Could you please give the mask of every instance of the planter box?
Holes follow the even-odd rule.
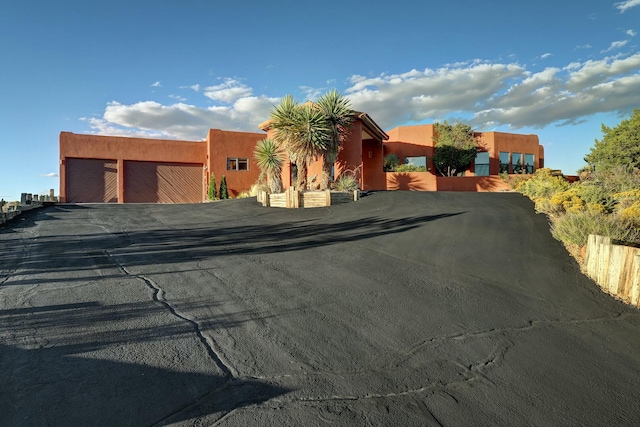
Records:
[[[315,191],[299,192],[290,188],[284,193],[268,194],[262,190],[257,196],[257,201],[264,206],[287,208],[305,208],[324,207],[342,203],[348,203],[359,199],[359,190],[355,190],[353,193],[345,192],[333,192],[329,190],[323,191]]]

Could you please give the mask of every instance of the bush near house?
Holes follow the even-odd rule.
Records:
[[[216,186],[215,175],[212,173],[211,175],[208,192],[208,199],[211,200],[217,200],[217,190]]]
[[[221,200],[228,199],[229,199],[229,195],[227,186],[226,177],[225,175],[222,175],[220,187],[219,192],[219,196]]]
[[[635,110],[630,120],[623,121],[618,127],[610,128],[603,125],[604,137],[602,141],[596,141],[596,145],[585,159],[590,164],[582,170],[580,181],[570,184],[561,177],[555,175],[548,169],[540,169],[530,178],[509,181],[515,189],[533,200],[537,212],[548,214],[552,222],[552,233],[555,238],[563,242],[571,253],[577,253],[579,248],[586,245],[589,234],[605,235],[622,242],[640,245],[640,167],[640,110]]]

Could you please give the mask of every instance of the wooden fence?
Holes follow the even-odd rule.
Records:
[[[283,193],[269,194],[263,191],[259,192],[256,200],[264,206],[287,208],[297,208],[301,207],[305,208],[322,207],[358,200],[360,191],[356,190],[352,193],[347,192],[317,191],[300,192],[296,191],[291,187]]]
[[[631,247],[612,243],[609,237],[594,235],[590,235],[588,239],[585,262],[586,273],[605,291],[636,307],[640,307],[640,248]]]

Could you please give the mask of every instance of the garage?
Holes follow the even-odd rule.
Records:
[[[66,170],[68,187],[67,190],[67,202],[78,203],[117,203],[117,160],[98,159],[68,158],[66,162]]]
[[[126,203],[196,203],[201,202],[203,195],[203,164],[138,161],[124,161],[124,180],[125,184],[124,197]]]

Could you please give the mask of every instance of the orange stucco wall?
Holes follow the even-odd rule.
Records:
[[[199,164],[203,165],[203,189],[202,200],[206,200],[211,171],[215,173],[217,187],[219,187],[222,175],[226,176],[230,196],[235,196],[242,191],[249,190],[260,174],[253,158],[253,153],[256,143],[267,135],[260,133],[237,132],[211,129],[204,141],[166,140],[78,134],[67,132],[60,132],[60,200],[65,203],[67,194],[66,169],[66,159],[71,158],[100,159],[117,159],[118,169],[118,201],[123,203],[125,194],[124,161],[143,161]],[[249,167],[248,171],[230,171],[226,170],[228,157],[248,159]]]
[[[423,125],[398,127],[387,132],[389,140],[384,143],[384,155],[392,153],[396,154],[402,163],[407,156],[426,156],[429,172],[409,173],[384,173],[381,167],[377,174],[386,177],[382,180],[374,179],[375,184],[372,189],[382,190],[387,189],[419,190],[426,191],[501,191],[509,188],[497,176],[500,171],[499,155],[501,151],[512,153],[534,154],[534,168],[538,169],[544,166],[544,148],[539,143],[537,135],[527,135],[498,132],[490,132],[478,133],[479,142],[484,151],[488,151],[490,159],[489,170],[490,176],[475,177],[474,165],[465,173],[466,177],[457,177],[447,178],[436,176],[436,172],[432,162],[434,151],[434,128],[433,124]],[[377,172],[373,170],[368,175],[369,180]]]
[[[235,197],[241,192],[249,190],[259,177],[260,171],[255,162],[253,154],[257,142],[265,138],[268,134],[260,133],[225,131],[217,129],[210,129],[206,139],[207,153],[206,189],[208,189],[211,173],[215,173],[216,185],[218,189],[221,181],[222,175],[225,175],[230,196]],[[227,158],[244,158],[248,159],[249,166],[247,171],[227,170]]]
[[[443,178],[436,175],[432,162],[434,150],[433,125],[406,126],[393,129],[388,132],[389,140],[383,143],[374,139],[363,139],[363,123],[359,119],[354,122],[348,138],[341,148],[335,167],[335,179],[344,173],[354,173],[360,180],[362,190],[481,191],[500,191],[508,188],[499,178],[499,151],[535,154],[535,169],[544,167],[544,149],[539,143],[537,135],[524,135],[499,132],[487,132],[479,134],[481,144],[490,154],[490,176],[475,178],[473,168],[463,177]],[[252,156],[256,143],[272,133],[236,132],[210,129],[204,141],[182,141],[74,134],[67,132],[60,133],[60,201],[65,202],[67,197],[66,160],[70,158],[101,159],[117,160],[118,168],[118,201],[123,203],[125,190],[124,173],[124,162],[130,160],[201,164],[203,168],[203,189],[202,200],[206,200],[210,176],[214,173],[218,188],[222,177],[226,176],[229,191],[232,196],[250,188],[261,174]],[[427,156],[429,172],[387,173],[383,171],[383,158],[390,153],[395,153],[402,162],[406,156]],[[227,170],[227,158],[247,158],[249,166],[248,171]],[[291,164],[286,160],[282,171],[284,188],[291,187]],[[319,182],[322,168],[322,158],[314,160],[309,169],[309,177],[316,175]]]
[[[147,161],[205,164],[206,152],[206,145],[204,141],[198,142],[193,141],[165,140],[79,134],[67,132],[61,132],[59,142],[60,164],[60,202],[65,202],[67,197],[66,158],[105,159],[113,159],[118,161],[118,202],[124,202],[124,161],[128,160]]]

